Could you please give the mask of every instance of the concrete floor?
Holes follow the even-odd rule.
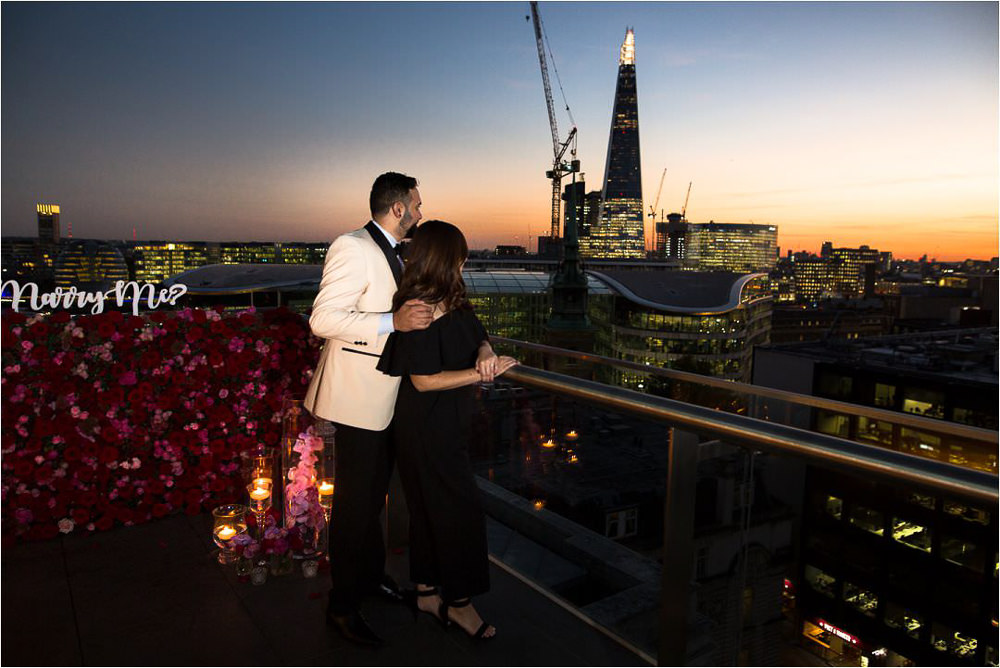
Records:
[[[355,647],[327,629],[323,620],[328,582],[326,574],[308,580],[299,573],[270,579],[263,587],[237,581],[233,567],[221,567],[216,561],[210,534],[210,517],[203,516],[176,516],[145,525],[4,548],[0,565],[0,594],[2,598],[0,661],[3,665],[389,665],[607,666],[648,665],[645,661],[496,566],[492,566],[492,591],[475,602],[482,616],[498,627],[498,636],[488,643],[472,644],[458,629],[444,630],[425,614],[415,621],[406,607],[372,597],[363,608],[372,625],[390,644],[377,650]],[[390,567],[400,580],[405,580],[405,556],[395,557]]]

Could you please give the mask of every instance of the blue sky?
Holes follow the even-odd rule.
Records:
[[[2,233],[33,234],[34,201],[58,203],[77,237],[140,238],[204,239],[325,240],[365,222],[368,187],[376,174],[392,168],[418,176],[427,214],[461,224],[475,247],[524,241],[547,228],[551,144],[528,4],[519,3],[152,4],[2,4]],[[579,155],[591,189],[600,188],[620,44],[627,26],[635,28],[644,197],[652,205],[662,170],[668,168],[660,209],[679,209],[691,180],[690,219],[778,224],[781,247],[816,249],[826,237],[840,245],[870,244],[903,255],[988,256],[997,254],[997,3],[543,3],[539,5],[556,64],[580,133]],[[560,114],[560,132],[565,137],[570,121]]]

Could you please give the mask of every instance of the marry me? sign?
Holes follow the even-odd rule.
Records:
[[[10,289],[12,302],[11,307],[15,312],[19,310],[22,300],[26,301],[32,311],[91,307],[90,313],[95,315],[103,312],[107,300],[113,299],[119,309],[127,301],[131,301],[133,314],[137,315],[144,300],[149,309],[155,309],[166,304],[175,305],[177,300],[187,292],[187,285],[177,283],[167,288],[156,289],[154,283],[145,283],[117,281],[114,288],[105,292],[95,291],[82,291],[72,286],[67,288],[59,287],[50,292],[41,292],[37,284],[32,282],[21,284],[14,280],[8,280],[3,282],[0,292],[4,294]]]

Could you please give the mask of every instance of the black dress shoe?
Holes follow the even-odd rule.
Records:
[[[374,632],[359,611],[354,611],[344,615],[327,614],[327,624],[333,627],[347,640],[360,645],[375,647],[384,646],[384,640]]]
[[[404,597],[397,583],[388,575],[384,575],[382,581],[377,588],[377,593],[387,599],[394,602],[404,602]]]

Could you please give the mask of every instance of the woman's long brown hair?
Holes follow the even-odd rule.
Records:
[[[405,269],[401,283],[394,296],[392,308],[395,313],[408,299],[420,299],[431,304],[439,304],[446,311],[470,307],[466,297],[466,288],[461,272],[461,265],[468,257],[468,247],[464,235],[455,225],[439,220],[429,220],[418,226],[405,254]]]

